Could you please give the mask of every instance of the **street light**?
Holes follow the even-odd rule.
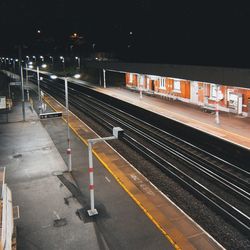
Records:
[[[75,58],[78,62],[78,68],[80,71],[80,58],[79,57],[75,57]]]
[[[39,105],[38,103],[39,107],[39,114],[41,113],[42,105],[41,97],[40,84],[40,75],[39,66],[37,66],[37,79],[38,93]],[[46,64],[42,64],[41,66],[44,70],[47,66]]]
[[[44,57],[42,56],[40,56],[40,58],[42,61],[43,63],[44,61]]]
[[[23,71],[22,64],[20,68],[21,74],[21,86],[22,100],[22,107],[23,121],[25,121],[25,106],[24,91],[24,86],[23,75]]]
[[[16,59],[13,61],[14,72],[15,74],[16,68],[15,70],[16,66],[15,68],[15,63],[19,61],[20,60]]]
[[[70,137],[69,120],[69,115],[68,98],[68,80],[69,76],[65,76],[61,78],[64,79],[65,85],[65,104],[66,108],[67,126],[67,140],[68,146],[67,150],[68,158],[68,171],[71,172],[72,170],[72,163],[71,146]],[[72,76],[75,78],[78,79],[82,76],[80,74],[76,74]],[[52,79],[56,79],[59,78],[55,75],[51,75],[50,78]]]
[[[48,57],[51,59],[52,64],[52,68],[54,68],[54,58],[51,56]]]
[[[65,60],[63,56],[60,56],[61,61],[62,59],[63,67],[63,71],[65,71]]]

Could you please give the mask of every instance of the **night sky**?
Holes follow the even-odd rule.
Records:
[[[69,1],[63,0],[38,1],[30,0],[0,0],[0,27],[1,31],[0,44],[0,55],[16,54],[16,45],[22,44],[25,53],[32,54],[53,54],[73,52],[84,56],[94,52],[103,51],[112,52],[120,59],[129,61],[188,64],[223,66],[250,67],[250,9],[247,4],[232,4],[228,2],[224,4],[212,4],[212,1],[154,1],[150,0],[96,1],[73,0]],[[70,40],[70,35],[75,32],[81,37],[77,42]],[[69,52],[70,43],[74,45]],[[39,35],[36,30],[42,30]]]

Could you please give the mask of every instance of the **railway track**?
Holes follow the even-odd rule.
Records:
[[[173,135],[120,110],[96,99],[79,91],[79,87],[75,89],[73,84],[69,84],[69,96],[70,104],[82,112],[86,113],[108,130],[111,131],[113,126],[121,126],[125,131],[123,140],[130,146],[137,150],[141,154],[152,162],[168,175],[177,180],[183,186],[188,189],[214,209],[221,215],[228,220],[235,226],[248,235],[250,234],[250,228],[249,208],[250,200],[249,187],[250,173],[228,162]],[[52,83],[50,80],[45,80],[40,84],[44,90],[59,99],[64,100],[64,84],[61,80]]]

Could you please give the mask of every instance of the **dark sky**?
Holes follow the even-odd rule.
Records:
[[[177,63],[216,65],[227,66],[250,67],[250,9],[247,4],[227,3],[214,4],[210,1],[181,1],[175,0],[171,1],[143,0],[90,1],[80,0],[45,0],[41,1],[27,0],[0,0],[0,54],[12,53],[16,44],[24,44],[33,49],[32,53],[36,53],[36,48],[32,47],[38,36],[35,30],[42,29],[40,36],[53,45],[58,47],[66,42],[70,34],[76,32],[82,36],[87,45],[96,44],[96,50],[113,51],[122,56],[135,61]]]

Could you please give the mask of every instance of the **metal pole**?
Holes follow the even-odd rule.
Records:
[[[88,141],[88,145],[89,161],[89,174],[90,182],[89,186],[90,196],[90,201],[91,207],[88,211],[89,216],[92,216],[98,214],[97,210],[95,209],[94,202],[94,184],[93,163],[92,146],[92,142],[90,141]]]
[[[100,88],[102,84],[101,73],[101,69],[99,69],[99,80]]]
[[[104,88],[106,88],[106,71],[107,70],[103,69],[103,76],[104,80],[103,78],[104,84]]]
[[[26,86],[28,83],[28,65],[26,63]]]
[[[63,58],[63,70],[65,73],[65,62]]]
[[[79,69],[80,71],[80,58],[78,58]]]
[[[219,86],[217,83],[216,88],[216,106],[215,113],[216,111],[216,116],[215,121],[216,119],[216,124],[220,124],[219,113]]]
[[[37,65],[37,79],[38,93],[38,98],[39,102],[38,103],[39,107],[38,105],[39,111],[39,115],[41,112],[41,106],[42,106],[41,102],[41,98],[40,83],[40,75],[39,68]]]
[[[23,73],[23,69],[21,65],[21,82],[22,96],[22,109],[23,117],[23,121],[25,121],[25,107],[24,92],[24,88]]]
[[[71,152],[70,135],[69,122],[69,118],[68,101],[68,84],[67,77],[64,78],[65,82],[65,100],[67,121],[67,138],[68,146],[67,150],[68,158],[68,171],[71,172],[72,170],[72,163]]]
[[[140,101],[142,98],[142,85],[140,83]]]

